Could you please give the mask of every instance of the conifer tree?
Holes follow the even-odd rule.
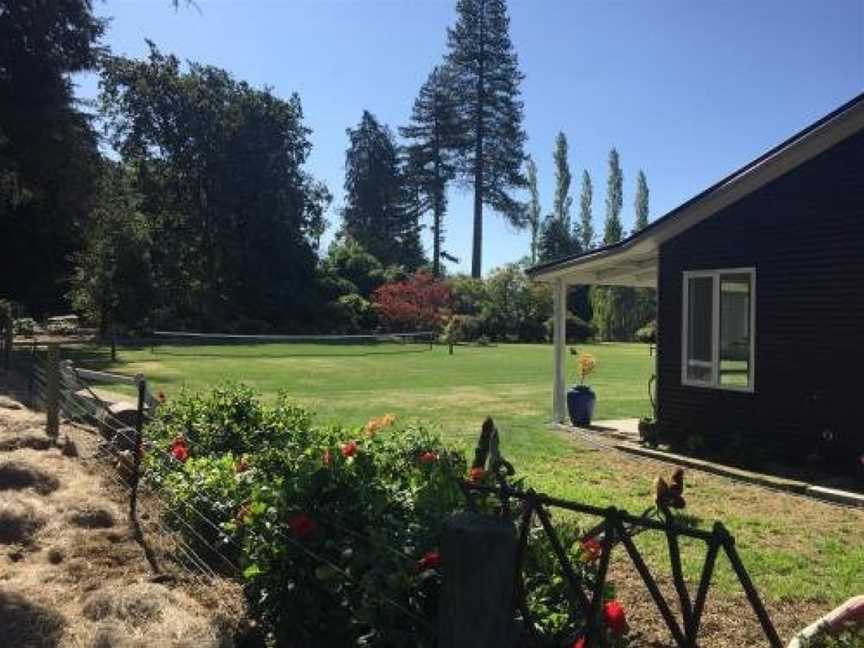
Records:
[[[528,212],[527,216],[531,234],[530,255],[532,264],[537,262],[538,258],[538,250],[541,221],[541,206],[537,181],[537,170],[536,165],[532,158],[529,156],[526,163],[528,188],[531,196],[528,208]]]
[[[590,175],[587,170],[583,170],[581,191],[580,196],[580,217],[579,221],[580,227],[580,238],[583,251],[588,251],[594,248],[594,230],[592,220],[593,187]]]
[[[448,30],[448,64],[453,70],[455,103],[460,119],[460,130],[466,136],[458,148],[458,172],[465,182],[474,186],[472,262],[472,276],[479,279],[482,269],[483,205],[491,207],[516,227],[524,227],[527,221],[525,206],[511,196],[510,190],[526,188],[527,181],[522,173],[526,135],[522,127],[523,106],[519,86],[523,78],[509,34],[509,20],[505,0],[457,0],[457,24]]]
[[[343,224],[340,234],[358,242],[384,265],[400,265],[412,271],[423,263],[416,209],[400,167],[399,151],[390,129],[385,125],[381,125],[371,113],[364,111],[360,122],[356,128],[346,129],[350,143],[346,155],[345,196],[346,204],[342,211]]]
[[[400,129],[400,134],[411,142],[406,149],[405,175],[416,193],[418,214],[432,213],[432,238],[433,242],[432,269],[435,276],[441,276],[441,257],[446,255],[442,248],[445,230],[444,221],[447,204],[446,190],[455,173],[455,168],[453,151],[458,148],[460,137],[457,115],[455,109],[449,72],[445,65],[434,68],[415,100],[409,125]]]
[[[550,261],[581,252],[580,228],[577,223],[574,227],[571,223],[570,211],[572,204],[572,198],[569,194],[571,182],[571,176],[568,159],[568,145],[566,137],[563,132],[559,132],[556,141],[553,160],[555,166],[556,188],[553,204],[553,212],[544,219],[540,248],[542,261]]]

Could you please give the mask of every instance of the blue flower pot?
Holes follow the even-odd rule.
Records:
[[[590,387],[583,385],[576,385],[567,392],[567,399],[568,411],[572,424],[578,426],[587,426],[591,424],[596,400],[596,395]]]

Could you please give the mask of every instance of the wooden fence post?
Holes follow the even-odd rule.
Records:
[[[46,378],[47,383],[46,390],[46,434],[51,437],[56,438],[59,434],[60,387],[60,352],[58,344],[49,344],[47,351]]]
[[[511,648],[515,645],[516,631],[514,620],[514,576],[516,549],[516,534],[512,523],[490,516],[467,512],[455,514],[448,522],[441,546],[443,584],[439,606],[439,648],[475,648],[479,646],[494,646],[498,648]]]
[[[146,381],[140,373],[137,377],[137,393],[138,397],[133,448],[133,470],[132,477],[129,515],[131,524],[137,524],[137,510],[138,490],[140,478],[140,469],[142,448],[144,417],[144,403],[146,395]]]

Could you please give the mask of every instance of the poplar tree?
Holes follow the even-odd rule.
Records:
[[[531,234],[530,255],[532,264],[537,262],[538,258],[538,250],[541,221],[541,206],[537,181],[537,170],[536,165],[532,158],[529,156],[526,163],[528,188],[531,196],[528,208],[528,212],[527,216]]]
[[[558,259],[581,252],[581,243],[579,233],[579,225],[571,226],[570,210],[572,205],[572,198],[569,193],[572,178],[569,167],[568,156],[568,145],[566,137],[563,132],[559,132],[556,138],[553,160],[555,167],[556,189],[553,204],[553,212],[544,219],[540,248],[542,260],[547,261]]]
[[[579,218],[580,229],[579,233],[582,247],[584,251],[588,251],[594,248],[594,230],[592,220],[593,187],[590,175],[587,170],[583,170],[580,198],[580,220]]]
[[[448,69],[444,66],[436,66],[421,88],[414,104],[409,125],[400,129],[400,134],[411,142],[406,149],[406,177],[416,193],[418,211],[420,215],[432,212],[432,236],[433,242],[432,267],[434,276],[441,276],[441,257],[446,254],[442,250],[445,230],[444,222],[447,205],[446,188],[455,175],[455,164],[453,152],[459,146],[460,134]]]
[[[639,170],[637,177],[637,185],[634,203],[635,209],[635,217],[634,232],[638,232],[646,227],[649,221],[649,190],[646,177],[643,170]]]
[[[604,228],[603,245],[609,245],[619,242],[623,236],[623,228],[620,217],[623,201],[623,175],[620,165],[619,155],[616,149],[612,148],[609,153],[608,164],[607,193],[605,204],[606,208],[606,217]]]
[[[466,136],[457,149],[458,173],[465,182],[474,186],[472,276],[479,279],[482,269],[483,214],[484,204],[496,211],[516,227],[523,228],[527,221],[525,206],[510,195],[511,190],[526,188],[527,181],[522,172],[526,135],[522,127],[523,108],[519,87],[523,78],[509,34],[509,21],[505,0],[457,0],[457,24],[448,30],[448,64],[453,70],[455,106],[460,118],[460,130]]]

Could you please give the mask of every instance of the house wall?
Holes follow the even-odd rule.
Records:
[[[802,455],[815,450],[825,428],[841,438],[846,448],[864,449],[864,134],[858,134],[681,234],[661,247],[658,280],[658,417],[665,426],[689,434],[698,434],[721,445],[736,436],[788,454]],[[755,393],[745,393],[681,385],[682,295],[683,270],[756,267]]]

